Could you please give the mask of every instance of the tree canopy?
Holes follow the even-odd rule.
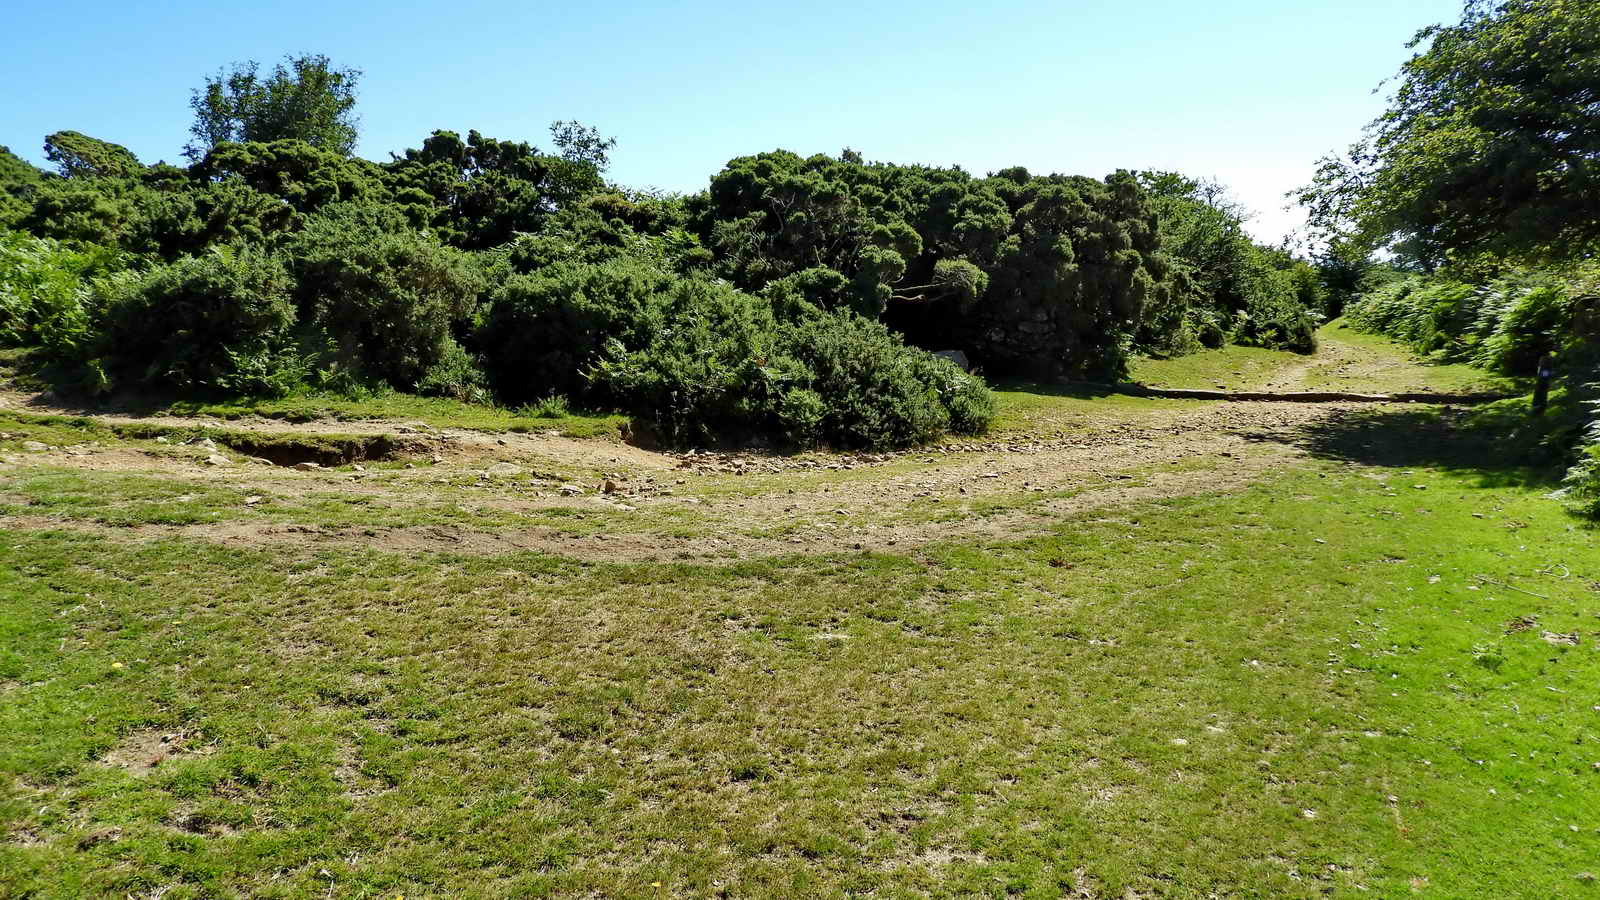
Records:
[[[1325,158],[1312,184],[1301,192],[1313,226],[1325,237],[1347,235],[1370,247],[1396,246],[1428,267],[1449,263],[1469,265],[1474,258],[1516,259],[1530,262],[1582,259],[1600,246],[1600,68],[1600,11],[1592,0],[1468,0],[1459,24],[1422,29],[1411,45],[1424,48],[1401,67],[1398,85],[1385,111],[1346,156]]]
[[[352,154],[358,135],[358,122],[354,112],[361,70],[334,67],[326,55],[287,56],[265,75],[256,61],[243,62],[206,79],[205,85],[193,93],[190,104],[195,117],[190,129],[192,139],[183,152],[192,161],[198,161],[222,142],[267,142],[293,139],[342,155]]]
[[[75,131],[58,131],[47,136],[44,146],[46,158],[57,165],[62,177],[127,177],[139,174],[145,167],[131,151],[120,145],[91,137]]]

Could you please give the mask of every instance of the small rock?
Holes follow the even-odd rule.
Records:
[[[501,446],[505,446],[509,444],[505,439],[501,438],[496,440],[496,443]]]
[[[581,495],[585,493],[584,489],[576,485],[570,484],[565,484],[561,486],[560,491],[563,495],[572,496]]]
[[[34,440],[24,441],[22,445],[24,449],[30,452],[44,452],[49,449],[48,445]]]
[[[317,471],[324,468],[316,462],[306,461],[295,464],[294,469],[302,471]]]
[[[522,468],[515,464],[507,462],[500,462],[492,465],[486,470],[488,475],[497,476],[515,476],[521,474]]]
[[[245,498],[243,502],[247,505],[254,505],[262,501],[264,498],[258,495],[252,495]]]
[[[430,462],[434,464],[440,464],[444,462],[442,456],[435,455],[430,458]]]
[[[211,438],[204,438],[199,444],[207,449],[216,450],[217,446]]]
[[[157,436],[155,439],[156,442],[162,444],[166,444],[170,443],[169,439],[165,436]]]
[[[353,470],[359,472],[365,472],[365,467],[359,464],[353,464],[352,467]]]
[[[214,453],[206,457],[205,464],[219,467],[231,465],[231,462],[226,458],[220,455]]]

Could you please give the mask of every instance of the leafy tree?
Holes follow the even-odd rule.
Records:
[[[1367,246],[1403,244],[1426,265],[1469,265],[1475,257],[1508,257],[1530,261],[1583,259],[1600,245],[1600,128],[1594,127],[1600,95],[1600,16],[1592,0],[1468,0],[1459,24],[1422,29],[1410,46],[1427,46],[1401,67],[1398,86],[1386,109],[1345,157],[1326,158],[1301,198],[1322,237],[1349,234]]]
[[[546,155],[530,143],[489,139],[473,129],[464,141],[456,132],[439,130],[426,139],[420,149],[409,149],[386,166],[386,177],[398,201],[432,206],[432,226],[449,242],[465,249],[482,249],[507,243],[519,232],[535,232],[552,212],[578,203],[605,187],[594,159],[595,147],[583,137],[573,138],[588,149],[571,149],[574,154],[589,152],[588,160]],[[558,123],[582,131],[577,123]],[[598,150],[601,163],[604,159],[604,147]]]
[[[574,120],[559,120],[550,125],[552,139],[562,159],[592,167],[596,172],[603,173],[609,166],[609,152],[616,144],[616,138],[603,138],[597,129]]]
[[[334,68],[327,55],[287,56],[265,76],[256,61],[247,61],[207,78],[203,88],[195,90],[190,102],[195,118],[190,130],[193,139],[183,151],[191,161],[198,161],[223,142],[247,143],[297,139],[318,148],[347,156],[353,152],[359,128],[354,109],[361,70]]]
[[[1138,178],[1153,199],[1161,235],[1161,247],[1171,264],[1174,288],[1168,303],[1148,309],[1138,332],[1140,346],[1156,351],[1182,353],[1196,340],[1213,348],[1227,341],[1308,352],[1315,349],[1313,312],[1322,312],[1324,293],[1317,268],[1285,251],[1255,244],[1243,227],[1250,213],[1220,183],[1169,172],[1140,172]]]
[[[59,131],[47,136],[44,146],[46,158],[57,164],[61,175],[68,178],[83,177],[128,177],[138,175],[145,167],[133,153],[123,146],[94,138],[75,131]]]

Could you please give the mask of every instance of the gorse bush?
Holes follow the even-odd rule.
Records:
[[[484,283],[476,262],[466,254],[407,228],[383,227],[381,215],[354,205],[312,218],[287,251],[298,285],[299,308],[304,321],[330,338],[339,364],[402,390],[414,390],[431,371],[436,383],[443,370],[435,371],[444,362],[459,369],[465,361],[453,341],[454,328],[469,318]]]
[[[660,297],[677,281],[674,275],[646,261],[621,257],[604,263],[556,263],[531,274],[513,275],[495,288],[476,334],[475,345],[485,357],[491,385],[504,402],[528,402],[553,393],[575,396],[592,395],[584,374],[599,361],[607,341],[619,342],[625,349],[641,346],[646,335],[667,326]]]
[[[141,382],[183,388],[224,389],[248,372],[260,371],[261,360],[273,358],[276,349],[289,341],[296,316],[293,294],[295,282],[278,259],[253,248],[217,247],[204,254],[154,266],[136,278],[111,283],[103,293],[100,328],[103,338],[97,349],[113,371]]]
[[[985,430],[995,411],[992,396],[980,381],[960,371],[954,364],[910,347],[885,327],[849,311],[812,310],[797,320],[777,320],[766,302],[721,284],[689,279],[672,285],[654,316],[673,324],[648,336],[644,346],[632,350],[613,340],[591,378],[599,389],[625,402],[625,408],[654,425],[664,439],[681,444],[732,434],[768,434],[795,448],[825,444],[842,448],[901,447],[927,441],[948,430],[973,434]]]

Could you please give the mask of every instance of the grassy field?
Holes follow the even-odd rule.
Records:
[[[1025,455],[984,448],[748,474],[661,470],[676,493],[635,510],[491,491],[476,459],[399,461],[282,476],[201,466],[192,447],[24,415],[0,423],[0,897],[824,897],[1587,896],[1600,888],[1600,555],[1595,532],[1548,499],[1549,477],[1495,452],[1499,439],[1429,407],[1380,406],[1309,413],[1270,433],[1226,405],[1106,398],[1019,386],[1002,393],[1007,441],[1055,435],[1109,441],[1068,457],[1046,447],[1022,475],[1003,468]],[[549,518],[618,543],[675,533],[712,551],[693,560],[639,560],[600,544],[570,553],[363,546],[359,528],[416,527],[511,535]],[[779,528],[788,502],[816,515],[794,529],[915,517],[922,537],[858,550],[794,548],[718,555],[718,541]],[[255,524],[356,527],[356,541],[229,543],[208,535]],[[1072,493],[1147,484],[1142,494],[1072,512],[1046,505]],[[961,477],[905,504],[874,493],[904,481],[908,492],[952,470]],[[1300,377],[1324,360],[1280,356],[1254,378]],[[1037,470],[1089,465],[1094,484],[1040,483]],[[1206,420],[1234,436],[1222,454],[1186,440]],[[962,531],[986,513],[1027,516],[1027,528]],[[1362,349],[1389,366],[1405,355],[1375,344]],[[1188,472],[1200,487],[1159,489]],[[571,461],[563,477],[600,477]]]
[[[1418,357],[1384,337],[1355,331],[1340,317],[1319,330],[1320,351],[1304,357],[1260,348],[1229,346],[1168,359],[1135,359],[1130,372],[1133,381],[1161,387],[1246,390],[1316,391],[1333,389],[1375,393],[1417,391],[1526,393],[1530,386],[1525,380],[1507,378],[1461,363],[1442,363]]]

